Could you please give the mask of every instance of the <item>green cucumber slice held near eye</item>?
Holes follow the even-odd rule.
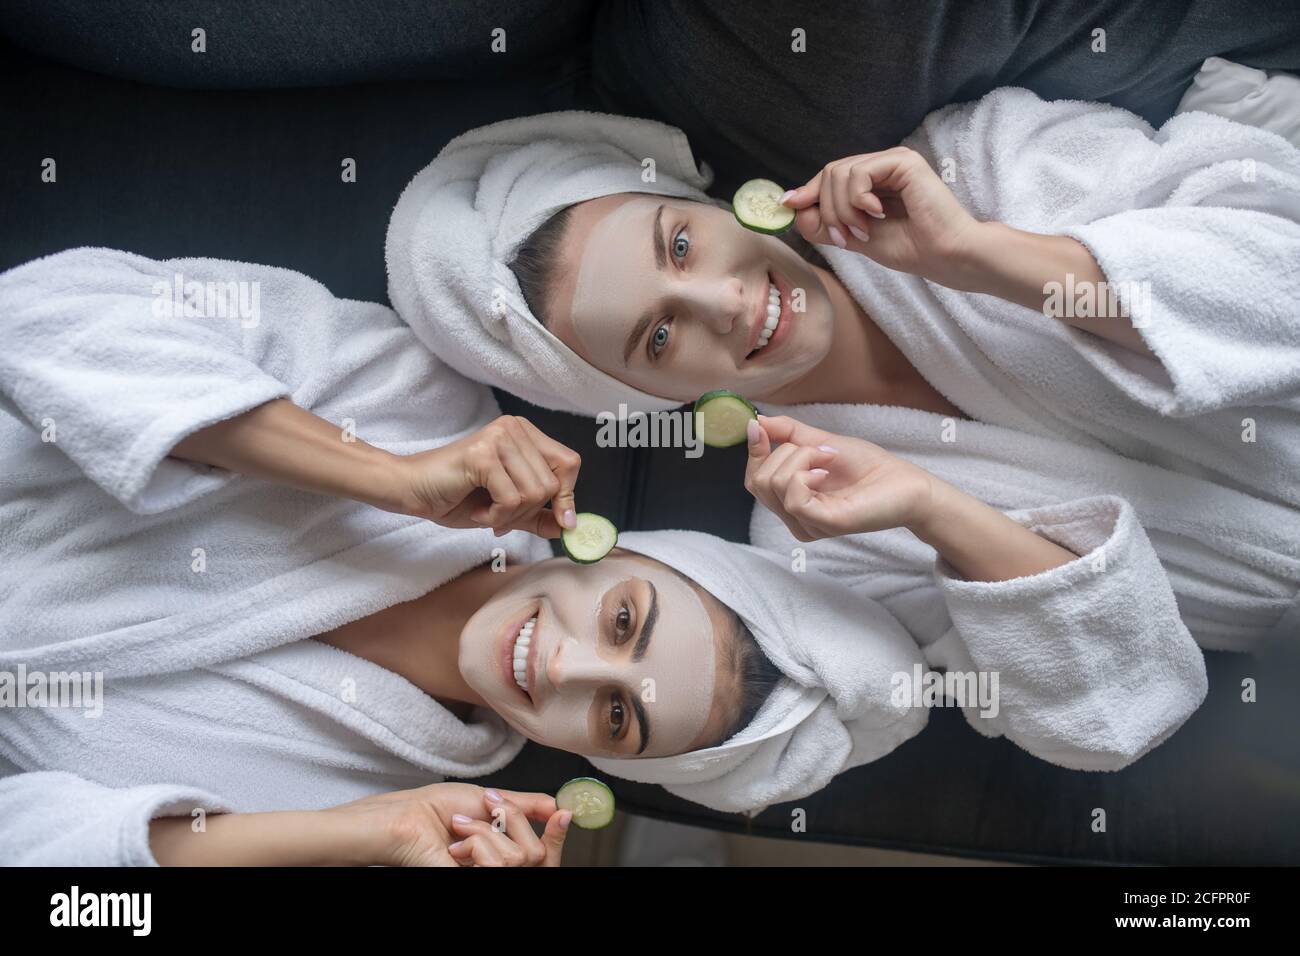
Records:
[[[575,562],[583,564],[593,564],[601,560],[615,547],[618,537],[618,531],[614,524],[602,516],[592,513],[577,513],[575,528],[562,530],[561,537],[561,544],[568,557]]]
[[[758,232],[775,235],[786,231],[794,222],[796,211],[780,204],[780,197],[786,192],[774,182],[764,179],[753,179],[742,184],[733,197],[733,211],[737,219],[743,226]]]
[[[727,448],[746,441],[748,421],[757,419],[757,409],[743,397],[729,390],[720,389],[706,393],[697,400],[694,406],[695,420],[701,432],[700,436],[705,445],[716,448]]]
[[[615,813],[615,798],[609,787],[599,780],[589,777],[579,777],[566,782],[556,794],[557,809],[573,811],[572,823],[583,829],[597,829],[605,827],[613,820]]]

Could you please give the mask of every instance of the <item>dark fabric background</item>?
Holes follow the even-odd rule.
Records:
[[[764,176],[792,186],[805,181],[829,160],[897,145],[933,108],[976,98],[999,86],[1025,86],[1044,97],[1107,101],[1138,113],[1157,126],[1170,116],[1205,57],[1217,55],[1255,67],[1300,71],[1300,4],[1294,0],[821,0],[815,4],[762,0],[609,0],[599,5],[591,76],[604,108],[662,119],[686,130],[697,152],[714,163],[721,195],[729,196],[745,179]],[[807,53],[791,52],[791,31],[799,26],[806,31]],[[1106,30],[1106,52],[1091,51],[1092,29]]]
[[[310,274],[341,296],[386,302],[383,243],[388,216],[402,187],[454,134],[490,121],[552,109],[591,105],[588,43],[595,43],[597,64],[626,55],[635,75],[618,81],[605,74],[603,95],[631,104],[654,89],[632,60],[636,46],[660,49],[652,68],[670,70],[682,51],[641,19],[623,26],[614,14],[644,16],[649,4],[604,4],[604,26],[516,4],[526,16],[507,25],[514,59],[484,58],[485,36],[498,17],[484,5],[465,5],[457,18],[439,11],[431,28],[421,19],[434,4],[376,4],[359,35],[356,20],[329,13],[362,7],[315,3],[307,19],[256,20],[254,4],[171,5],[152,15],[156,32],[136,33],[118,3],[95,4],[90,14],[60,0],[0,6],[0,32],[22,42],[0,47],[0,269],[76,245],[111,245],[153,257],[208,256],[280,265]],[[753,821],[705,810],[652,787],[611,780],[622,810],[774,836],[1011,859],[1154,863],[1300,863],[1300,763],[1295,742],[1300,674],[1293,647],[1262,658],[1209,653],[1210,699],[1169,741],[1122,773],[1069,772],[1035,759],[1008,741],[981,738],[956,711],[936,710],[926,731],[884,759],[843,774],[826,790],[796,803],[807,813],[807,832],[791,832],[791,806],[773,807]],[[580,504],[613,517],[624,528],[693,527],[743,541],[751,503],[741,486],[743,448],[689,460],[674,451],[596,449],[592,422],[545,412],[500,395],[505,409],[524,414],[585,455]],[[529,744],[516,762],[488,780],[500,786],[549,791],[592,768],[580,758]],[[714,66],[751,64],[750,76],[716,93],[741,129],[782,108],[760,84],[766,57],[732,57],[716,49]],[[194,76],[186,26],[198,8],[213,9],[204,77]],[[932,91],[947,88],[928,76],[948,63],[918,54],[894,67]],[[1260,682],[1260,703],[1240,704],[1239,685],[1246,676]],[[46,156],[58,159],[58,184],[40,183],[40,162]],[[357,158],[358,182],[340,183],[340,160]],[[737,35],[764,19],[736,13],[728,19]],[[701,5],[691,29],[706,30],[711,11],[726,7]],[[1093,807],[1107,811],[1107,832],[1091,832]],[[839,52],[846,69],[860,53],[851,37]],[[908,29],[928,30],[930,20],[903,17]],[[982,31],[966,60],[981,62]],[[790,130],[777,124],[770,134],[784,141]],[[248,84],[295,88],[243,90]],[[853,88],[827,79],[827,90]],[[1153,19],[1155,34],[1173,28]]]

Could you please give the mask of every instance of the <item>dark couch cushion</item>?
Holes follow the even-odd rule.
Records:
[[[763,175],[793,187],[829,161],[898,144],[934,108],[979,97],[997,86],[1022,85],[1045,97],[1102,100],[1133,110],[1158,126],[1172,113],[1203,59],[1214,54],[1261,68],[1300,70],[1300,5],[1291,0],[1083,0],[873,0],[831,0],[813,5],[770,0],[607,0],[600,5],[593,41],[592,85],[605,109],[664,120],[685,129],[698,153],[713,163],[722,194],[728,197],[743,180]],[[1093,29],[1106,30],[1106,52],[1093,52]],[[794,29],[805,30],[806,51],[792,50]]]
[[[44,57],[107,75],[160,85],[203,89],[329,86],[401,79],[480,79],[526,74],[535,79],[584,44],[597,0],[457,0],[451,3],[422,0],[247,0],[169,0],[165,3],[142,3],[134,0],[8,0],[0,6],[0,32],[13,42]],[[192,30],[203,29],[205,50],[199,54],[192,49]]]

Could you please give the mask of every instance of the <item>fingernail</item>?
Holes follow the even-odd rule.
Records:
[[[562,830],[567,830],[570,824],[572,817],[572,811],[568,810],[565,810],[560,812],[559,825]]]
[[[817,477],[822,477],[828,475],[829,471],[825,469],[821,468],[817,468],[810,471],[810,475]]]
[[[824,452],[834,454],[838,454],[838,449],[832,446],[828,445],[819,445],[818,449]]]
[[[458,841],[449,845],[448,846],[448,850],[456,850],[461,847],[464,843],[464,841]]]
[[[779,200],[779,203],[784,204],[795,194],[795,190],[789,190],[782,194]]]
[[[564,527],[571,529],[576,527],[576,514],[571,508],[563,513],[563,523]]]
[[[869,241],[869,234],[852,225],[849,228],[851,233],[858,239],[863,242]]]
[[[471,817],[461,814],[454,814],[452,818],[453,822],[460,824],[468,824],[472,822]]]
[[[488,799],[494,802],[500,802],[502,798],[501,794],[494,789],[489,788],[484,791],[487,798]]]
[[[881,212],[876,212],[868,210],[868,214],[877,219],[881,219],[882,220],[886,218],[885,213]]]
[[[758,442],[761,434],[761,430],[757,421],[750,419],[747,423],[747,439],[750,444],[754,444]]]
[[[846,248],[847,243],[842,234],[836,227],[828,227],[829,236],[836,245],[841,248]]]

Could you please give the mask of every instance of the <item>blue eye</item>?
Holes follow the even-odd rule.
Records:
[[[683,229],[673,238],[672,251],[674,256],[678,258],[685,258],[690,249],[690,240]]]
[[[670,335],[667,322],[658,326],[653,333],[651,337],[650,343],[652,355],[657,356],[666,346],[669,340]]]

